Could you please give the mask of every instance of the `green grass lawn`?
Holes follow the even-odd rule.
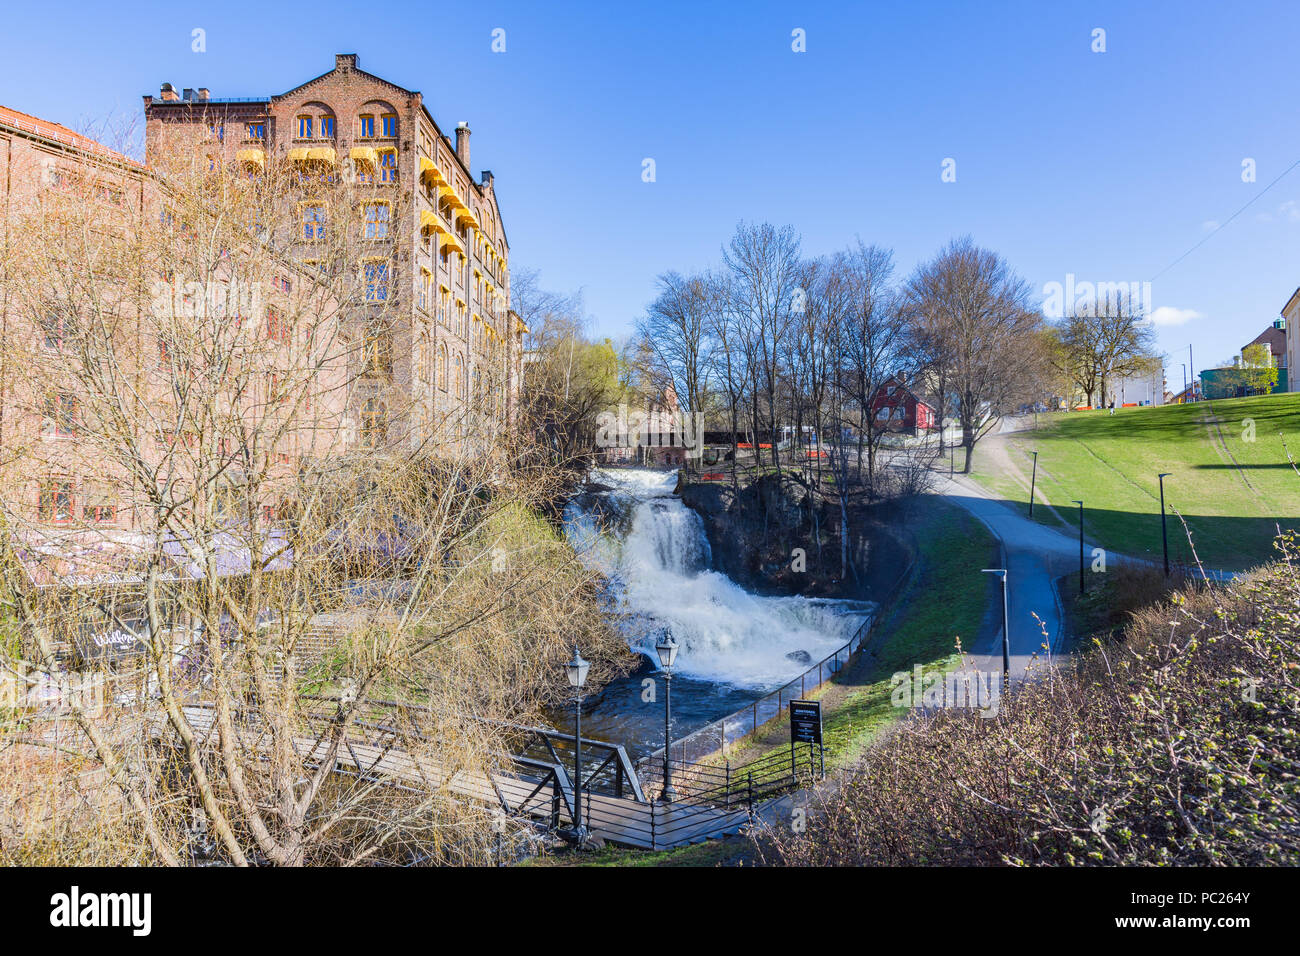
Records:
[[[1035,520],[1055,527],[1077,528],[1077,508],[1071,500],[1083,499],[1085,533],[1107,550],[1158,559],[1162,557],[1158,473],[1165,472],[1166,504],[1186,518],[1196,550],[1205,565],[1238,571],[1271,560],[1277,528],[1300,528],[1300,478],[1287,459],[1282,437],[1294,457],[1300,458],[1300,393],[1104,412],[1062,413],[1040,417],[1038,429],[987,441],[976,450],[973,477],[990,490],[1026,509],[1033,450],[1039,452]],[[1185,533],[1172,511],[1168,517],[1171,560],[1188,563],[1192,558]],[[987,443],[1005,441],[1009,469]]]

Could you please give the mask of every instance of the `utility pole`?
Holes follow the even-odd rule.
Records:
[[[1167,527],[1167,523],[1165,501],[1163,485],[1163,478],[1169,476],[1171,473],[1162,473],[1158,475],[1160,487],[1160,497],[1162,536],[1164,567],[1164,574],[1167,579],[1170,575],[1170,570],[1168,550]]]
[[[1036,471],[1038,452],[1033,450],[1033,469],[1031,477],[1031,486],[1029,498],[1029,517],[1033,517],[1034,501],[1034,493],[1036,481]]]
[[[1084,532],[1083,523],[1084,519],[1083,504],[1083,500],[1076,500],[1072,502],[1079,505],[1079,572],[1080,594],[1086,594],[1084,547]]]
[[[1010,675],[1009,642],[1009,611],[1008,600],[1007,569],[1002,569],[983,569],[982,573],[992,573],[998,575],[1001,587],[1003,614],[1002,644],[1003,660],[1003,691],[1009,689]]]

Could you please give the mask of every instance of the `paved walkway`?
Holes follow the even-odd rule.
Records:
[[[1049,647],[1053,657],[1060,652],[1065,634],[1062,607],[1055,586],[1056,578],[1079,568],[1079,546],[1078,537],[1067,535],[1029,519],[1004,501],[996,499],[971,479],[938,475],[933,491],[977,517],[1003,545],[1008,577],[1011,671],[1013,679],[1020,679],[1034,655],[1043,660]],[[977,669],[1001,671],[1001,623],[993,634],[978,641],[970,651]],[[1085,560],[1091,564],[1093,543],[1085,538]],[[1120,556],[1107,555],[1108,561],[1123,560]]]

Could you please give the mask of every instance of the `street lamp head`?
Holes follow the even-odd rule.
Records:
[[[580,690],[585,683],[589,667],[589,662],[581,658],[576,645],[575,646],[572,660],[564,665],[567,678],[572,687]]]
[[[991,573],[999,575],[1001,577],[1005,578],[1007,573],[1006,569],[982,569],[982,573]]]
[[[1158,478],[1162,479],[1171,475],[1173,473],[1159,473]]]
[[[673,666],[678,650],[678,646],[670,632],[666,632],[656,644],[655,648],[661,665],[664,669],[669,669]]]

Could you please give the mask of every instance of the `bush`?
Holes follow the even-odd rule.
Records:
[[[796,836],[769,829],[755,837],[766,860],[787,865],[926,865],[931,864],[1096,865],[1294,865],[1300,862],[1300,823],[1297,819],[1300,600],[1297,541],[1289,534],[1277,539],[1280,560],[1230,587],[1178,592],[1171,600],[1135,613],[1120,642],[1096,645],[1074,662],[1040,674],[1004,699],[995,719],[953,710],[907,720],[838,786],[825,788],[805,833]]]

